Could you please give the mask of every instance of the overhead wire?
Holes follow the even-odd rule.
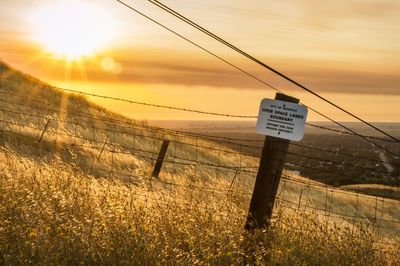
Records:
[[[220,60],[232,66],[237,69],[246,74],[250,74],[251,77],[255,77],[255,76],[239,67],[233,64],[205,48],[201,46],[180,34],[159,22],[136,9],[130,5],[126,4],[125,2],[120,0],[115,0],[126,7],[158,25],[174,34],[204,51],[214,56]],[[339,122],[338,122],[331,118],[314,109],[315,108],[307,107],[313,111],[332,122],[342,127],[356,135],[371,143],[390,154],[394,156],[400,156],[381,145],[372,141],[360,134]],[[264,81],[261,80],[263,84],[281,93],[282,92]],[[387,136],[395,141],[400,143],[400,140],[397,139],[390,135],[385,132]],[[376,127],[366,122],[369,125],[375,128]],[[348,111],[342,109],[347,113]],[[378,131],[382,131],[379,128]],[[257,77],[256,79],[260,81]]]
[[[390,138],[395,141],[400,143],[400,140],[391,135],[356,115],[339,106],[331,101],[303,85],[279,71],[237,47],[206,29],[198,24],[164,4],[157,0],[146,0],[149,2],[174,16],[193,27],[197,29],[216,40],[232,49],[265,68],[299,87],[331,105],[356,119],[374,129]],[[118,2],[123,3],[121,0],[117,0]]]

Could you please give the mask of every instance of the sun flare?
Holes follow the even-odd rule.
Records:
[[[33,14],[34,38],[47,52],[52,54],[56,57],[61,57],[70,60],[79,60],[83,57],[93,55],[100,50],[106,48],[115,32],[115,19],[107,12],[91,4],[80,1],[60,1],[51,5],[47,5],[37,9]]]

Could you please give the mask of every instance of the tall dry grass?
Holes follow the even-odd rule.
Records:
[[[222,144],[143,127],[90,103],[84,98],[66,94],[48,87],[38,81],[16,72],[11,75],[20,82],[1,80],[1,88],[10,94],[0,102],[0,264],[9,265],[182,265],[234,265],[238,264],[283,265],[395,265],[400,263],[396,246],[379,244],[382,239],[369,225],[371,221],[367,218],[354,221],[323,215],[332,212],[352,214],[356,211],[360,217],[372,217],[376,212],[376,201],[362,198],[353,193],[327,193],[329,189],[299,182],[283,181],[279,191],[279,197],[299,204],[300,209],[278,201],[271,227],[264,231],[247,232],[243,229],[246,217],[250,194],[254,185],[254,172],[236,172],[235,168],[257,169],[258,159],[234,153]],[[159,180],[150,178],[152,168],[163,138],[172,140]],[[388,219],[399,219],[399,203],[394,201],[381,207],[381,217]],[[398,245],[392,231],[387,231],[384,236]],[[326,212],[305,210],[304,206],[313,206]],[[51,119],[40,143],[37,143],[49,118]],[[130,123],[122,125],[108,118],[123,120]],[[298,181],[304,181],[300,176],[286,173]],[[187,166],[188,158],[196,163]]]
[[[302,212],[296,213],[277,212],[278,216],[269,230],[256,232],[249,234],[243,230],[246,211],[231,199],[232,194],[219,195],[214,198],[202,197],[202,193],[190,195],[193,191],[178,189],[173,193],[162,188],[152,187],[148,184],[140,186],[113,179],[99,178],[85,174],[72,166],[59,161],[48,161],[46,157],[38,163],[10,151],[1,151],[0,200],[0,252],[1,264],[10,265],[28,264],[43,265],[55,264],[60,265],[124,265],[157,265],[161,264],[198,265],[266,264],[305,265],[383,265],[400,263],[398,253],[391,251],[389,246],[384,248],[378,246],[367,229],[354,231],[349,227],[333,227],[329,229],[319,222],[317,215],[310,214],[306,218]],[[174,193],[186,193],[185,199],[176,199]]]

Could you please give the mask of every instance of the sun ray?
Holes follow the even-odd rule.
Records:
[[[83,61],[79,61],[78,63],[77,61],[77,64],[80,75],[81,80],[83,80],[85,82],[89,82],[88,77],[85,65]]]

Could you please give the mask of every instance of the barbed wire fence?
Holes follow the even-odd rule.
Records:
[[[218,215],[231,219],[245,219],[258,166],[262,139],[244,139],[159,128],[140,123],[124,118],[112,118],[99,111],[73,113],[68,107],[58,106],[51,106],[48,102],[35,99],[31,102],[1,85],[0,92],[1,131],[0,135],[3,151],[12,150],[30,153],[22,147],[35,144],[42,153],[50,155],[50,162],[58,160],[70,162],[80,171],[99,178],[111,178],[134,184],[144,189],[137,193],[137,197],[144,200],[149,204],[168,204],[172,206],[181,205],[207,209]],[[352,169],[368,172],[373,172],[386,177],[382,184],[390,184],[390,180],[400,178],[398,157],[387,161],[333,149],[299,143],[289,143],[296,151],[290,150],[275,203],[275,222],[285,222],[280,216],[294,214],[302,216],[315,215],[320,219],[321,226],[330,227],[335,222],[349,227],[354,231],[360,226],[368,227],[376,238],[376,242],[382,244],[397,245],[392,239],[400,234],[400,220],[396,214],[400,209],[400,201],[387,195],[375,196],[364,194],[359,188],[349,191],[315,181],[302,175],[302,169],[308,169],[323,174],[331,170],[307,164],[307,162],[327,163],[338,167],[341,176],[354,177],[345,173]],[[160,148],[164,140],[171,142],[162,165],[161,175],[157,179],[151,175]],[[236,204],[240,213],[239,217],[232,217],[232,210],[217,207],[215,203],[228,197]],[[381,145],[391,144],[387,148],[396,151],[396,144],[392,140],[371,136],[363,136],[380,141]],[[317,125],[308,124],[330,132],[343,133],[343,131]],[[340,161],[332,159],[333,154],[343,156],[349,161]],[[24,82],[17,79],[7,78],[7,82],[13,82],[15,86]],[[390,171],[381,165],[385,163],[391,164],[396,170]],[[372,163],[376,166],[366,165],[358,162]],[[295,230],[305,230],[300,227]]]

